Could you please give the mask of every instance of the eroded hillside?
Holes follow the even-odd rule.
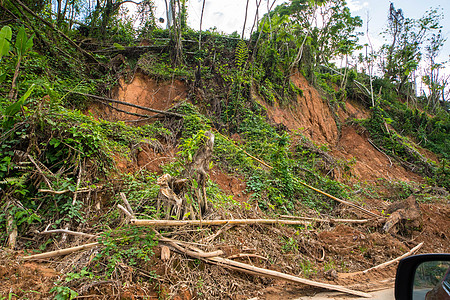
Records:
[[[206,251],[221,250],[226,257],[259,267],[368,292],[393,285],[394,265],[364,274],[358,272],[402,255],[423,242],[420,252],[444,252],[450,247],[449,240],[450,211],[447,206],[448,194],[429,189],[441,203],[419,203],[420,210],[419,228],[409,228],[407,222],[390,233],[382,232],[383,222],[372,220],[362,224],[334,221],[333,219],[354,219],[367,220],[367,216],[357,210],[341,204],[320,213],[298,204],[293,215],[318,219],[306,227],[252,225],[242,226],[228,226],[197,229],[187,226],[174,230],[167,228],[167,235],[176,240],[194,241]],[[91,250],[70,254],[63,258],[54,258],[52,262],[22,262],[20,253],[3,252],[2,283],[4,294],[11,289],[23,297],[34,298],[46,297],[57,278],[70,278],[69,284],[61,284],[83,296],[100,298],[113,294],[126,299],[145,297],[166,297],[176,299],[221,298],[227,295],[234,300],[255,297],[259,299],[287,299],[316,293],[317,289],[280,280],[248,275],[199,261],[192,262],[188,256],[172,252],[169,259],[161,257],[164,242],[160,241],[149,261],[142,265],[119,265],[114,280],[92,281],[90,268],[97,269],[92,258],[99,250]],[[310,148],[315,144],[318,156],[313,158],[318,161],[323,156],[323,170],[328,170],[333,178],[353,187],[353,193],[358,193],[357,203],[380,215],[392,206],[389,201],[405,201],[408,195],[413,202],[423,199],[424,178],[407,170],[380,150],[370,140],[370,134],[360,125],[352,124],[353,118],[367,118],[371,112],[349,101],[334,114],[319,92],[300,75],[292,80],[303,92],[291,106],[268,105],[255,93],[256,100],[266,108],[268,120],[275,126],[285,128],[290,133],[301,132],[304,140],[297,143]],[[264,211],[253,196],[253,192],[248,187],[249,179],[235,171],[224,168],[219,163],[208,171],[211,184],[216,184],[226,198],[227,204],[218,204],[206,215],[205,219],[253,219],[268,218],[278,214],[275,210]],[[138,71],[129,82],[122,81],[111,97],[132,104],[166,111],[185,100],[190,87],[181,82],[158,82]],[[119,172],[134,174],[151,171],[155,177],[162,176],[167,165],[176,162],[182,149],[172,141],[159,139],[157,148],[151,141],[134,141],[128,154],[114,153],[115,163]],[[143,113],[141,109],[113,103],[108,106],[95,103],[85,111],[89,115],[111,121],[128,121],[139,119],[123,112]],[[97,213],[101,215],[116,209],[109,204],[110,193],[99,191],[103,200]],[[93,238],[69,237],[60,246],[84,244]],[[232,138],[232,144],[242,147],[248,142],[236,133]],[[325,164],[336,160],[352,163],[347,166]],[[137,212],[145,204],[134,201],[132,205]],[[89,232],[93,224],[89,220],[82,231]],[[128,221],[117,214],[117,220],[122,226]],[[142,120],[139,125],[154,121]],[[87,274],[79,277],[71,274]]]
[[[313,16],[318,12],[315,0],[300,9],[293,1],[279,6],[260,20],[255,17],[255,30],[249,38],[220,34],[213,30],[197,32],[187,27],[179,2],[178,21],[168,30],[158,28],[152,14],[151,1],[141,1],[138,12],[146,22],[137,29],[125,13],[118,13],[122,2],[98,1],[96,8],[87,7],[81,16],[74,2],[66,2],[72,17],[42,1],[6,1],[1,4],[0,57],[0,151],[0,298],[17,299],[292,299],[331,289],[338,297],[368,297],[372,291],[392,287],[397,258],[415,253],[446,252],[450,249],[449,166],[450,120],[447,101],[440,101],[440,94],[416,96],[409,73],[399,57],[398,69],[389,64],[379,77],[349,64],[339,69],[331,62],[336,58],[349,57],[358,46],[355,30],[359,23],[341,1],[326,1],[320,4],[332,9],[329,26],[310,28],[300,16]],[[387,62],[404,52],[393,43]],[[367,57],[359,57],[365,66],[374,62]]]

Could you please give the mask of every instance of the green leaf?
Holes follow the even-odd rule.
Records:
[[[10,46],[10,41],[12,37],[12,31],[10,27],[8,26],[4,26],[0,31],[0,58],[1,60],[2,56],[6,56],[9,54]]]
[[[19,31],[16,38],[15,47],[18,55],[21,56],[25,54],[28,50],[32,48],[33,44],[33,37],[35,36],[31,36],[28,40],[28,38],[25,31],[25,27],[23,25],[19,30]]]
[[[8,74],[4,73],[0,75],[0,84],[6,79],[6,75]]]
[[[25,47],[25,52],[26,52],[32,48],[33,46],[33,41],[34,35],[32,35],[27,41]]]
[[[9,116],[13,116],[19,112],[21,108],[25,103],[25,102],[29,96],[30,96],[34,89],[35,85],[33,84],[32,84],[25,94],[16,102],[12,104],[5,109],[5,115]]]
[[[116,49],[121,50],[125,50],[125,47],[117,43],[114,43],[113,45]]]
[[[20,57],[25,51],[24,50],[27,40],[27,37],[24,26],[21,26],[19,30],[16,38],[15,47],[17,53]]]

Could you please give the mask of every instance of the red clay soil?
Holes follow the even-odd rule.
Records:
[[[47,263],[21,262],[14,259],[10,253],[7,253],[0,249],[0,297],[6,297],[1,299],[49,299],[49,291],[54,285],[60,274],[52,268]],[[8,298],[10,296],[13,298]]]
[[[298,95],[295,103],[285,108],[280,107],[279,103],[270,105],[257,96],[257,100],[267,109],[268,117],[277,124],[284,124],[290,130],[301,130],[305,136],[318,143],[334,144],[338,137],[338,130],[332,113],[327,103],[328,101],[322,98],[317,90],[309,84],[303,75],[299,74],[291,77],[291,81],[299,88],[303,91],[303,96]]]
[[[257,97],[258,101],[266,107],[269,118],[275,123],[284,125],[291,130],[299,130],[316,143],[321,144],[325,143],[332,150],[330,154],[337,158],[343,159],[348,161],[352,160],[351,182],[366,181],[372,181],[381,178],[391,181],[412,181],[419,182],[423,181],[421,177],[407,170],[379,151],[369,141],[368,133],[359,132],[351,126],[343,126],[340,134],[331,110],[327,103],[315,88],[311,86],[303,75],[297,74],[291,77],[292,82],[303,91],[303,96],[297,96],[297,102],[285,108],[281,108],[278,103],[270,105]],[[362,119],[370,116],[367,110],[357,103],[351,102],[345,102],[345,108],[339,108],[338,115],[341,125],[348,119]],[[428,153],[427,157],[437,158]]]
[[[113,90],[111,98],[129,103],[159,110],[166,110],[173,106],[176,102],[186,99],[187,93],[187,89],[185,85],[182,81],[176,80],[163,82],[159,82],[146,75],[139,71],[137,71],[129,84],[123,77],[119,81],[119,86]],[[94,104],[88,109],[93,115],[103,119],[112,121],[127,120],[135,120],[141,118],[120,112],[100,104]],[[110,104],[114,107],[134,113],[149,115],[153,115],[154,113],[131,107],[119,104]]]
[[[245,194],[246,187],[246,183],[244,179],[229,175],[226,174],[216,167],[212,168],[209,173],[209,174],[212,181],[218,184],[223,191],[227,191],[231,196],[232,194],[234,199],[240,202],[247,202],[249,198],[249,194]]]
[[[383,153],[377,149],[369,142],[369,138],[366,133],[358,133],[354,127],[350,126],[344,126],[341,133],[341,137],[331,153],[336,157],[349,161],[353,160],[353,166],[351,172],[352,176],[350,181],[374,181],[379,178],[383,178],[391,181],[422,182],[423,180],[420,176],[407,170]]]
[[[289,263],[290,253],[280,248],[279,240],[285,235],[305,243],[303,255],[325,251],[325,261],[316,263],[321,269],[325,269],[325,264],[335,262],[339,272],[355,272],[371,267],[401,255],[420,242],[425,242],[420,252],[447,252],[450,247],[450,210],[447,204],[441,204],[421,204],[423,219],[423,228],[406,237],[399,237],[380,233],[374,228],[369,227],[340,225],[324,227],[311,231],[298,231],[301,235],[296,235],[297,230],[287,227],[274,228],[254,227],[254,231],[261,231],[259,240],[254,236],[246,236],[246,230],[240,227],[225,232],[223,243],[231,244],[240,240],[254,243],[251,248],[259,255],[264,256],[270,253],[272,258],[281,259],[270,268],[284,268],[280,271],[298,274],[300,266]],[[351,181],[372,181],[382,177],[388,180],[421,181],[420,177],[389,161],[388,157],[382,153],[369,143],[367,134],[352,126],[343,126],[340,133],[326,100],[323,100],[318,91],[301,75],[291,77],[292,82],[303,91],[303,96],[297,96],[297,102],[286,108],[281,108],[277,103],[270,105],[259,99],[260,103],[266,107],[269,116],[274,123],[281,123],[291,130],[299,130],[318,144],[326,143],[335,157],[354,161]],[[0,255],[0,296],[7,296],[11,290],[18,296],[12,298],[46,299],[50,297],[49,291],[61,275],[53,269],[56,263],[30,263],[19,260],[3,251]],[[112,98],[131,103],[166,111],[176,102],[186,98],[187,90],[182,82],[157,82],[139,71],[130,83],[120,82],[121,86],[114,91]],[[115,161],[118,168],[124,172],[134,172],[142,168],[161,174],[161,165],[172,160],[176,155],[175,149],[161,153],[146,145],[142,145],[133,150],[129,158],[117,154]],[[317,289],[274,280],[258,279],[253,280],[264,287],[261,299],[288,299],[301,295],[317,293]],[[395,264],[385,269],[369,273],[356,279],[327,275],[322,271],[310,278],[348,286],[384,280],[395,276]],[[248,201],[248,195],[244,194],[246,186],[244,179],[231,176],[215,167],[209,173],[212,180],[239,202]],[[132,120],[138,117],[123,114],[100,105],[93,105],[90,109],[96,116],[111,120]],[[342,124],[349,118],[366,118],[370,115],[356,103],[347,102],[345,110],[339,109],[338,114]],[[123,299],[136,299],[145,293],[138,291],[141,287],[136,285],[122,288]],[[178,299],[190,299],[190,292],[182,293],[177,294]],[[119,108],[141,113],[145,112],[119,105]],[[247,284],[247,277],[241,276],[239,284]],[[340,262],[346,262],[347,271],[342,269]],[[276,247],[278,255],[273,251],[272,246]],[[209,269],[220,268],[211,266],[204,269]]]

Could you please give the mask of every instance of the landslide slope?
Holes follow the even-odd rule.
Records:
[[[73,208],[71,218],[60,218],[56,213],[43,224],[30,223],[17,237],[19,251],[1,251],[1,295],[20,298],[43,299],[59,295],[68,299],[75,295],[97,299],[165,298],[170,299],[288,299],[317,293],[320,289],[262,276],[247,274],[186,255],[149,229],[138,229],[128,224],[129,219],[118,207],[126,198],[137,218],[173,218],[156,211],[163,184],[159,180],[164,173],[180,178],[183,169],[192,161],[208,130],[214,132],[216,140],[205,193],[210,202],[210,210],[203,216],[204,220],[223,219],[255,219],[304,217],[311,223],[301,226],[270,225],[216,226],[186,226],[158,229],[161,235],[179,241],[184,247],[206,251],[222,251],[224,257],[255,266],[321,282],[345,286],[352,289],[368,292],[392,285],[396,264],[363,275],[359,272],[400,256],[423,242],[420,252],[446,252],[450,247],[450,214],[447,191],[427,185],[424,177],[406,168],[403,161],[391,156],[373,142],[371,134],[360,120],[369,119],[372,113],[362,104],[352,99],[331,105],[325,93],[320,91],[299,74],[293,75],[291,81],[299,91],[292,102],[286,103],[278,99],[269,105],[256,86],[241,105],[247,111],[261,112],[247,115],[236,113],[236,120],[224,120],[216,117],[225,114],[227,107],[220,104],[236,91],[218,82],[199,89],[192,80],[180,77],[162,80],[138,68],[122,78],[108,96],[124,104],[91,102],[81,115],[71,111],[53,112],[43,104],[53,125],[61,121],[62,130],[45,132],[47,140],[40,140],[40,145],[47,143],[60,162],[68,158],[56,155],[64,143],[73,148],[74,137],[84,143],[98,146],[83,161],[73,152],[69,152],[78,163],[76,168],[59,166],[33,175],[45,187],[46,179],[52,178],[51,188],[35,189],[42,204],[51,213],[53,203]],[[94,248],[30,262],[21,259],[34,252],[45,252],[87,244],[99,241]],[[300,180],[382,216],[383,221],[375,220],[362,212],[302,186]],[[165,111],[169,110],[186,115],[183,120],[163,114],[155,115],[124,103]],[[407,215],[389,231],[382,229],[386,220],[395,210]],[[62,232],[47,238],[49,228],[69,228],[82,235],[67,235]],[[416,145],[414,146],[432,159],[439,159]],[[413,213],[401,203],[412,203]],[[112,169],[105,173],[100,169],[110,164]],[[112,143],[98,143],[103,139]]]

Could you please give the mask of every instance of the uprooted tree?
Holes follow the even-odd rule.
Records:
[[[175,178],[168,174],[165,174],[158,178],[157,182],[160,187],[158,198],[157,208],[159,213],[161,205],[164,207],[164,217],[167,218],[183,219],[188,218],[192,219],[201,218],[208,210],[208,202],[206,194],[206,184],[208,176],[207,172],[211,162],[214,144],[214,134],[207,130],[204,134],[200,133],[199,135],[198,145],[194,148],[195,154],[189,153],[188,160],[189,162],[179,178]]]

